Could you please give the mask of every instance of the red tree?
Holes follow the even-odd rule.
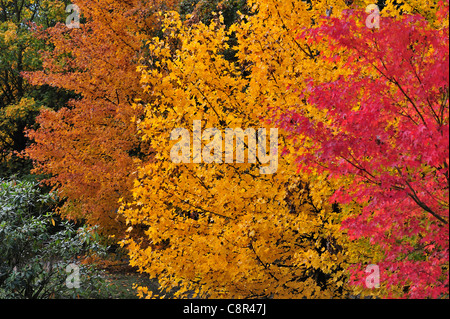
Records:
[[[363,212],[344,221],[343,226],[353,238],[368,238],[385,252],[380,266],[381,280],[394,297],[395,287],[401,287],[400,296],[414,298],[427,296],[436,297],[448,292],[449,231],[448,227],[449,211],[448,201],[449,179],[449,75],[448,71],[449,53],[448,21],[440,29],[433,28],[421,15],[404,15],[397,19],[383,18],[380,30],[369,29],[364,24],[366,16],[364,12],[348,10],[341,19],[331,18],[327,24],[312,31],[315,41],[329,40],[331,51],[340,52],[344,49],[352,56],[346,66],[350,71],[348,76],[340,76],[336,81],[323,83],[314,79],[308,79],[308,90],[301,95],[301,100],[326,113],[324,120],[313,120],[305,107],[282,114],[278,124],[291,133],[292,141],[297,146],[299,170],[315,169],[329,171],[333,177],[352,176],[352,182],[336,192],[332,199],[342,203],[357,201],[365,206]],[[352,269],[352,282],[364,285],[364,264]],[[448,0],[439,15],[439,19],[448,19]]]

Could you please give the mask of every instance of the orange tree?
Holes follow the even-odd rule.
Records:
[[[46,42],[46,48],[43,52],[43,71],[26,73],[26,78],[35,85],[49,85],[75,92],[80,97],[70,101],[68,107],[55,111],[48,109],[42,111],[37,120],[38,129],[28,131],[28,136],[35,142],[27,149],[27,153],[35,162],[35,172],[49,174],[48,182],[57,187],[62,198],[67,198],[60,214],[68,218],[84,220],[91,225],[100,225],[99,230],[107,234],[119,234],[124,225],[116,213],[119,197],[127,197],[132,184],[134,167],[149,151],[140,139],[132,119],[141,116],[142,108],[131,105],[135,97],[144,95],[136,68],[139,56],[146,50],[143,40],[146,36],[156,34],[159,24],[154,12],[172,6],[174,2],[126,1],[103,0],[94,2],[81,0],[75,2],[80,9],[81,21],[80,28],[70,28],[60,23],[49,29],[36,28],[35,34]]]

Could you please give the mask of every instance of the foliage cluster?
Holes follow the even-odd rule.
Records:
[[[375,1],[357,0],[278,1],[274,0],[186,0],[178,1],[121,0],[74,1],[82,10],[82,27],[73,30],[56,21],[64,21],[64,1],[23,1],[22,11],[12,10],[16,0],[3,0],[0,13],[0,176],[7,176],[24,165],[17,155],[22,151],[34,161],[34,174],[43,174],[64,201],[58,212],[63,218],[82,221],[127,248],[131,265],[159,281],[163,291],[173,290],[178,298],[193,295],[206,298],[343,298],[356,294],[386,297],[440,298],[448,291],[449,150],[448,0],[378,0],[381,9],[380,28],[368,28],[366,6]],[[4,253],[10,255],[0,278],[7,286],[33,278],[30,283],[55,282],[50,274],[25,276],[44,272],[43,260],[65,259],[86,243],[63,221],[58,231],[49,226],[55,217],[47,205],[52,195],[33,194],[34,185],[3,182],[4,209],[0,206],[5,244],[23,243]],[[200,121],[204,131],[201,141],[190,141],[204,149],[203,157],[224,150],[219,134],[228,128],[278,128],[278,172],[260,175],[260,163],[174,163],[171,159],[173,129],[184,128],[193,136],[193,121]],[[366,265],[375,263],[380,269],[380,289],[366,289]],[[12,289],[28,297],[39,296],[45,288]],[[147,286],[138,287],[140,297],[153,297]],[[250,158],[250,139],[244,139],[246,159]],[[48,256],[35,257],[47,246]],[[23,196],[10,188],[24,188]]]
[[[96,271],[91,267],[78,264],[79,270],[79,278],[83,280],[80,285],[80,289],[69,289],[66,285],[66,281],[71,272],[66,272],[67,266],[77,262],[77,256],[94,251],[100,253],[102,248],[97,241],[89,240],[90,235],[86,227],[76,229],[70,221],[62,221],[51,211],[58,202],[57,194],[43,192],[35,182],[27,181],[0,181],[0,298],[26,298],[31,299],[54,298],[79,298],[91,296],[105,285],[100,273]]]

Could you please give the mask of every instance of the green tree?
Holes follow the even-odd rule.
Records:
[[[46,46],[33,32],[37,29],[49,27],[65,19],[65,11],[66,1],[57,1],[45,0],[41,1],[25,0],[0,0],[0,7],[0,177],[6,177],[14,173],[20,174],[27,174],[32,165],[29,161],[19,156],[20,152],[24,150],[28,143],[24,130],[34,124],[34,120],[40,109],[45,105],[52,108],[59,108],[66,103],[71,94],[48,86],[44,87],[32,86],[22,77],[22,72],[37,70],[43,66],[38,52]]]
[[[99,251],[102,247],[98,243],[92,240],[85,228],[76,229],[73,224],[67,221],[60,222],[56,216],[50,211],[59,203],[55,193],[46,193],[35,182],[25,181],[0,181],[0,298],[25,298],[30,299],[65,298],[89,296],[104,285],[99,273],[91,267],[77,264],[76,257],[93,251]],[[69,274],[73,276],[74,270],[78,271],[79,285],[72,287],[65,284]],[[73,271],[67,272],[67,265],[73,266]]]

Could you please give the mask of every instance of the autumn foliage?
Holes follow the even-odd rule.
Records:
[[[204,128],[240,127],[244,130],[250,127],[260,127],[259,118],[267,112],[255,97],[244,92],[249,80],[241,76],[239,68],[219,54],[228,48],[228,33],[219,17],[208,26],[201,24],[191,27],[184,26],[176,13],[167,16],[164,27],[167,37],[166,41],[155,38],[148,43],[153,55],[148,66],[142,66],[142,81],[146,86],[146,91],[154,92],[155,102],[147,105],[144,119],[139,125],[145,139],[150,141],[157,154],[154,162],[141,167],[133,190],[134,202],[123,206],[122,213],[127,219],[131,236],[126,242],[131,258],[131,264],[159,280],[163,288],[170,289],[175,285],[179,288],[175,295],[182,296],[190,292],[203,297],[253,297],[333,297],[343,295],[345,278],[343,265],[345,251],[336,222],[340,213],[324,199],[332,190],[323,176],[316,176],[314,181],[300,178],[287,160],[281,160],[276,175],[261,175],[257,165],[249,163],[237,164],[176,164],[171,162],[170,151],[175,142],[169,139],[173,128],[184,127],[192,133],[192,121],[200,119]],[[145,230],[145,237],[131,238],[136,228]],[[171,43],[181,43],[173,59]],[[141,286],[140,291],[145,296],[148,290]]]
[[[307,89],[298,95],[300,101],[294,110],[282,114],[278,123],[288,131],[295,144],[300,171],[309,171],[315,167],[318,172],[327,171],[335,178],[353,176],[352,181],[338,189],[332,198],[340,203],[357,202],[364,205],[363,212],[345,220],[342,225],[349,230],[350,238],[368,238],[383,249],[385,255],[379,263],[386,288],[395,290],[395,286],[404,287],[405,296],[416,298],[426,296],[437,297],[448,291],[448,248],[449,127],[448,25],[435,29],[422,15],[406,14],[398,18],[383,18],[383,27],[374,32],[364,25],[364,11],[347,11],[340,20],[334,17],[312,32],[313,43],[327,41],[330,53],[320,57],[334,65],[343,49],[351,56],[341,68],[350,71],[345,75],[340,75],[333,81],[323,81],[313,78],[306,79]],[[365,278],[364,267],[354,267],[352,271],[352,281],[364,283]],[[323,119],[312,118],[302,107],[305,103],[326,115]],[[441,3],[439,17],[448,17],[448,4]],[[304,37],[305,31],[297,36]]]
[[[226,63],[220,53],[227,49],[228,34],[220,26],[220,17],[208,27],[203,25],[185,30],[176,16],[168,17],[166,29],[182,43],[173,60],[169,43],[157,39],[151,47],[156,57],[143,70],[142,80],[159,99],[147,106],[146,118],[138,125],[157,152],[157,162],[142,167],[134,191],[134,203],[125,206],[123,213],[132,227],[145,227],[147,236],[144,241],[128,240],[132,263],[162,282],[165,289],[177,282],[183,288],[177,293],[192,290],[204,296],[265,297],[338,297],[346,293],[340,286],[346,277],[339,269],[350,269],[350,282],[364,288],[365,265],[377,262],[384,278],[380,295],[417,297],[442,295],[448,285],[448,128],[448,75],[443,67],[448,62],[448,34],[444,23],[434,29],[422,16],[405,14],[401,18],[384,18],[385,29],[376,32],[364,25],[366,15],[362,9],[334,8],[335,17],[324,19],[324,3],[307,4],[295,2],[256,1],[254,5],[257,13],[231,28],[240,42],[237,48],[238,64]],[[259,175],[251,165],[182,165],[170,163],[170,131],[177,127],[190,127],[193,120],[202,120],[209,127],[254,127],[266,123],[265,118],[287,131],[281,143],[284,149],[282,170],[270,177]],[[295,161],[302,174],[290,179]],[[349,243],[344,240],[347,229],[350,240],[362,239]]]
[[[86,22],[81,24],[81,28],[68,28],[63,24],[44,30],[36,29],[36,35],[47,40],[48,49],[43,51],[43,70],[26,74],[27,80],[36,85],[49,85],[75,92],[80,97],[71,101],[69,106],[58,111],[48,110],[43,111],[37,121],[40,126],[38,130],[29,130],[28,135],[35,142],[26,152],[36,163],[35,172],[50,174],[49,182],[57,187],[62,197],[68,199],[60,211],[62,215],[72,219],[85,220],[92,225],[100,225],[102,232],[111,235],[119,235],[124,224],[117,214],[119,197],[128,197],[136,164],[148,151],[140,140],[137,130],[131,119],[141,116],[142,108],[132,106],[134,99],[144,95],[136,68],[139,60],[139,55],[145,48],[142,41],[145,35],[152,34],[159,28],[155,12],[169,6],[171,2],[155,2],[151,5],[145,1],[112,1],[106,0],[97,2],[87,1],[76,1],[82,15]]]
[[[158,1],[78,0],[84,18],[80,29],[70,29],[61,23],[45,30],[35,25],[34,34],[45,42],[42,70],[23,74],[34,85],[49,85],[73,92],[78,97],[60,110],[44,109],[37,119],[38,128],[27,132],[34,143],[26,151],[35,162],[35,172],[48,174],[48,180],[66,200],[60,211],[63,216],[98,226],[103,233],[119,239],[128,252],[132,266],[158,280],[163,290],[176,290],[175,297],[198,296],[204,298],[338,298],[366,295],[399,298],[448,297],[449,145],[448,0],[425,4],[420,1],[383,1],[379,29],[367,24],[369,1],[280,1],[274,0],[175,2]],[[219,138],[229,129],[278,129],[278,163],[274,174],[261,174],[262,163],[249,161],[252,143],[245,137],[245,163],[225,161],[223,140]],[[180,128],[188,132],[188,163],[173,162],[173,148],[180,140],[173,131]],[[368,287],[366,268],[370,264],[380,268],[380,287]],[[190,148],[201,147],[203,158],[220,153],[215,161],[197,161]],[[137,287],[140,297],[153,297],[148,287]],[[201,123],[201,139],[196,141],[195,123]],[[238,150],[238,141],[233,144],[234,155]]]
[[[298,176],[291,157],[281,157],[277,173],[270,175],[261,175],[258,166],[250,163],[238,164],[217,163],[207,164],[176,164],[171,162],[170,151],[174,143],[170,138],[172,130],[179,127],[186,128],[193,134],[193,122],[200,119],[204,128],[249,128],[270,127],[262,120],[271,113],[267,101],[282,103],[285,87],[275,84],[272,79],[284,81],[293,55],[300,59],[308,58],[308,54],[298,48],[289,29],[284,29],[274,14],[279,9],[286,15],[291,14],[290,5],[297,5],[298,19],[308,25],[317,11],[310,11],[305,3],[292,2],[288,4],[275,3],[227,31],[219,15],[208,25],[185,26],[176,14],[167,15],[164,27],[167,36],[163,39],[153,38],[148,45],[154,56],[142,68],[142,81],[157,99],[146,107],[145,118],[139,124],[144,140],[149,140],[157,154],[154,161],[140,168],[133,192],[134,201],[124,205],[122,213],[127,219],[131,236],[126,242],[131,258],[131,264],[158,279],[164,289],[178,287],[177,295],[181,296],[191,291],[203,297],[234,297],[239,298],[274,297],[294,298],[298,297],[319,298],[341,297],[347,295],[345,270],[347,261],[345,255],[355,255],[361,246],[350,244],[339,229],[339,222],[343,217],[339,207],[328,200],[336,186],[328,181],[325,174]],[[281,38],[295,50],[280,52],[279,61],[285,69],[270,66],[258,67],[258,63],[273,63],[271,47],[279,44],[273,43],[264,45],[266,54],[261,51],[261,44],[253,40],[265,41],[267,30],[259,22],[273,23],[271,40]],[[234,32],[240,41],[238,49],[239,63],[231,63],[222,56],[229,47],[229,41]],[[145,237],[133,238],[134,230],[145,228]],[[140,293],[145,296],[148,290],[141,286]],[[252,76],[242,76],[246,72],[252,72]]]

